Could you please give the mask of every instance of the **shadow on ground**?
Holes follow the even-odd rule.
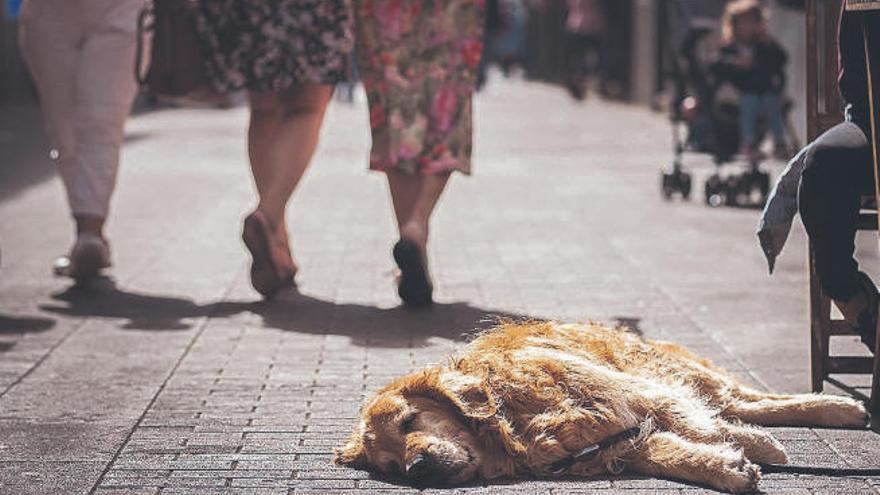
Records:
[[[10,335],[26,333],[37,333],[47,331],[55,326],[56,320],[44,318],[24,317],[18,317],[0,314],[0,336],[5,335]]]
[[[346,335],[357,345],[392,348],[425,345],[430,338],[437,337],[457,341],[467,341],[480,331],[490,328],[503,320],[522,320],[535,317],[531,315],[516,314],[475,307],[465,302],[435,304],[427,309],[409,309],[404,307],[382,308],[358,304],[341,304],[312,297],[295,292],[291,292],[269,302],[249,303],[228,302],[215,305],[221,313],[248,311],[261,317],[265,327],[300,333]]]
[[[349,336],[355,345],[393,348],[425,345],[430,338],[437,337],[463,342],[480,331],[491,327],[501,320],[538,319],[533,315],[514,314],[475,307],[465,302],[438,304],[426,309],[414,310],[401,307],[383,308],[358,304],[342,304],[320,299],[295,292],[284,294],[271,301],[227,301],[200,305],[190,299],[133,293],[118,289],[111,279],[101,279],[88,286],[75,286],[51,296],[55,303],[41,305],[39,309],[53,314],[71,317],[95,317],[125,320],[121,328],[133,330],[162,331],[190,330],[198,318],[209,317],[236,319],[236,315],[255,315],[260,318],[264,327],[303,334],[327,334]]]
[[[0,314],[0,337],[9,336],[16,336],[29,333],[39,333],[47,331],[53,328],[56,324],[56,320],[44,318],[32,317],[22,317]],[[16,346],[16,342],[0,341],[0,353],[9,351]]]
[[[53,300],[63,304],[42,304],[39,309],[51,313],[71,317],[90,317],[113,318],[128,320],[122,327],[126,329],[161,331],[186,330],[192,327],[193,322],[188,320],[212,315],[210,306],[201,306],[188,299],[141,294],[123,291],[117,288],[110,278],[101,278],[88,285],[75,285],[64,291],[52,295]]]

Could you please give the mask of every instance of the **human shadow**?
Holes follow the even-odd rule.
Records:
[[[61,292],[52,295],[53,300],[63,304],[48,304],[40,305],[41,310],[60,315],[75,317],[92,317],[115,318],[127,320],[122,328],[134,330],[170,331],[191,329],[194,323],[193,319],[213,315],[214,305],[200,305],[189,299],[151,295],[128,292],[118,289],[112,279],[103,277],[86,285],[75,285]]]
[[[537,316],[498,311],[473,306],[466,302],[436,303],[429,308],[413,309],[402,307],[384,308],[352,303],[337,303],[291,291],[272,301],[250,302],[224,302],[213,305],[219,313],[251,312],[261,318],[264,327],[306,334],[327,334],[348,336],[353,344],[363,346],[393,348],[418,347],[427,345],[430,338],[440,338],[456,341],[465,341],[503,321],[538,320]]]
[[[76,285],[51,296],[55,303],[41,305],[39,309],[54,314],[73,317],[94,317],[124,319],[123,329],[155,331],[177,331],[191,329],[198,317],[234,318],[238,315],[252,314],[260,318],[262,327],[306,334],[326,334],[348,336],[355,345],[379,347],[402,348],[426,345],[430,338],[435,337],[464,342],[477,333],[493,326],[502,320],[539,319],[533,315],[525,315],[479,308],[464,302],[436,304],[429,308],[416,310],[401,307],[383,308],[352,303],[337,303],[291,291],[269,301],[225,301],[206,304],[199,304],[189,299],[143,294],[119,290],[111,279],[103,278],[84,286]]]
[[[0,314],[0,336],[5,335],[13,335],[27,333],[39,333],[47,331],[55,326],[56,320],[44,318],[24,317],[19,317]]]
[[[39,333],[47,331],[55,326],[56,320],[44,318],[24,317],[20,317],[0,314],[0,337],[7,336],[13,336],[31,333]],[[0,353],[8,352],[16,346],[17,341],[0,341]]]

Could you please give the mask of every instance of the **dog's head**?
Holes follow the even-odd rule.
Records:
[[[390,476],[403,476],[411,483],[419,485],[445,485],[460,484],[477,478],[488,459],[488,454],[478,440],[479,423],[493,416],[496,411],[494,402],[478,379],[453,371],[442,369],[431,369],[406,376],[383,389],[363,408],[359,425],[343,448],[337,452],[337,463],[374,471]]]

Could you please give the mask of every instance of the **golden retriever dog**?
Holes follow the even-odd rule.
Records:
[[[769,433],[749,424],[848,427],[864,426],[868,419],[864,406],[850,398],[810,394],[787,395],[767,393],[744,386],[726,372],[676,344],[642,339],[629,333],[595,324],[544,323],[504,324],[474,340],[459,357],[403,377],[386,386],[364,404],[360,421],[349,440],[337,453],[337,463],[404,478],[416,485],[441,486],[519,476],[593,476],[630,472],[688,481],[735,493],[756,491],[760,476],[759,463],[787,463],[785,449]]]

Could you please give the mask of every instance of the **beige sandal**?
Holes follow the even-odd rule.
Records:
[[[78,283],[85,283],[99,277],[102,270],[111,266],[109,245],[106,240],[96,234],[82,233],[78,235],[70,254],[57,258],[53,264],[53,271],[56,276],[73,278]]]

